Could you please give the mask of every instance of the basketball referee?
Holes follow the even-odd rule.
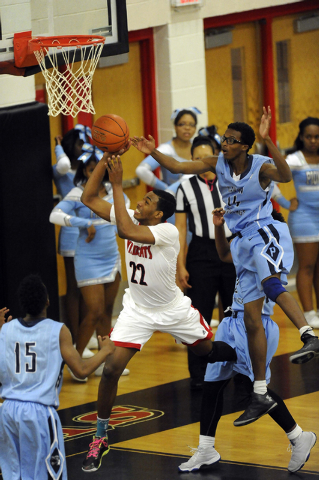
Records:
[[[183,181],[178,188],[176,196],[176,223],[180,236],[180,251],[177,262],[177,281],[180,287],[184,289],[192,301],[192,305],[200,311],[207,322],[210,323],[215,305],[215,299],[218,292],[224,310],[231,305],[236,277],[234,265],[220,261],[215,244],[215,232],[212,220],[212,211],[216,208],[223,206],[216,176],[211,171],[200,175],[195,175]],[[202,387],[206,365],[205,360],[188,351],[188,364],[191,380],[191,389],[196,390]],[[213,155],[214,145],[219,146],[214,140],[207,136],[200,135],[194,139],[191,150],[192,160],[197,160]],[[187,251],[187,220],[189,229],[192,234],[192,239]],[[230,231],[225,225],[225,232],[227,237],[232,236]]]

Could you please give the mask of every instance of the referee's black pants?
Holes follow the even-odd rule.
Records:
[[[186,268],[189,273],[189,284],[193,287],[188,289],[186,294],[191,298],[193,306],[198,309],[208,324],[210,323],[215,305],[215,299],[218,291],[224,310],[232,304],[232,298],[234,291],[236,276],[234,265],[231,263],[226,263],[221,261],[218,255],[214,240],[193,235],[192,241],[189,246],[186,262]],[[188,349],[188,365],[191,378],[198,383],[203,380],[207,362],[203,358],[196,355]]]

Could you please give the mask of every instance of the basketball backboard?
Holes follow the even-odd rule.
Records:
[[[40,68],[35,58],[34,66],[27,66],[22,72],[17,69],[8,70],[8,65],[14,64],[14,34],[31,31],[33,36],[87,35],[91,34],[105,36],[105,41],[101,57],[106,57],[120,55],[129,51],[126,6],[126,0],[69,0],[8,0],[5,5],[0,7],[0,73],[29,76],[39,72]],[[76,60],[80,59],[81,51],[76,51]],[[63,65],[64,61],[61,54],[59,58],[59,64]]]

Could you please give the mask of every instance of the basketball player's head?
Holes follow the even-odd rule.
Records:
[[[22,310],[24,316],[28,314],[33,316],[37,316],[48,306],[49,302],[48,297],[48,293],[46,287],[43,283],[39,275],[31,274],[24,278],[20,284],[18,288],[18,298],[21,310]]]
[[[137,203],[136,209],[134,213],[134,217],[143,225],[155,225],[164,222],[175,213],[176,206],[176,202],[175,197],[171,194],[167,192],[160,190],[155,189],[152,191],[147,193],[142,200]]]
[[[222,150],[225,159],[229,161],[234,160],[238,158],[242,155],[246,155],[252,146],[255,140],[255,134],[252,128],[247,124],[243,122],[234,122],[229,124],[227,129],[225,133],[221,138],[222,146]]]

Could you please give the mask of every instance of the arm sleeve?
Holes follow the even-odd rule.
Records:
[[[305,164],[304,156],[303,156],[302,152],[298,151],[294,152],[295,153],[290,154],[286,157],[286,161],[293,171],[296,166],[297,168]]]
[[[155,188],[159,189],[164,190],[167,188],[167,184],[158,178],[156,176],[153,172],[152,169],[151,165],[142,162],[136,169],[136,175],[146,184]],[[152,160],[158,165],[153,169],[155,169],[160,166],[153,158]]]
[[[166,190],[169,194],[170,193],[176,197],[177,191],[180,185],[181,181],[182,180],[179,180],[175,182],[167,187]]]
[[[69,159],[66,154],[65,154],[62,146],[60,145],[56,145],[55,149],[55,153],[57,160],[56,170],[62,176],[69,172],[71,168],[71,164]]]
[[[93,224],[91,220],[75,216],[68,213],[73,212],[76,205],[74,201],[62,200],[52,211],[49,218],[50,222],[58,225],[65,226],[73,227],[86,228]]]
[[[290,207],[291,202],[284,197],[281,192],[277,184],[275,184],[274,187],[273,191],[272,196],[271,198],[277,202],[280,206],[286,209],[289,209]]]

